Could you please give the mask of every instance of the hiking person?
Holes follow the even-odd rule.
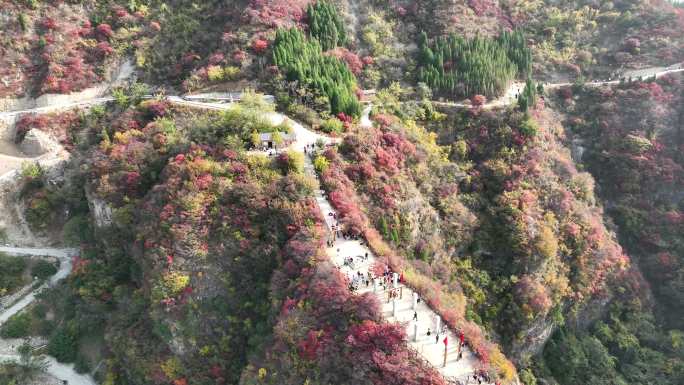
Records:
[[[431,331],[429,327],[427,331],[427,336],[430,336],[431,335]]]
[[[417,321],[418,316],[416,311],[414,311],[413,319],[411,320]]]

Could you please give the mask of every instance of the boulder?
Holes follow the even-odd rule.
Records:
[[[37,129],[30,129],[19,146],[21,151],[28,156],[38,156],[49,152],[60,147],[56,140],[49,134]]]

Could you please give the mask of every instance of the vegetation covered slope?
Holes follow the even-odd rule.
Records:
[[[577,158],[596,179],[599,195],[605,202],[608,215],[615,223],[619,240],[643,271],[648,284],[637,287],[639,294],[625,297],[610,304],[605,318],[586,329],[563,329],[556,333],[545,348],[539,368],[542,376],[552,375],[562,384],[585,382],[604,384],[658,383],[675,385],[684,379],[684,353],[680,342],[683,334],[682,317],[682,275],[681,224],[677,220],[681,208],[682,170],[680,147],[682,88],[680,75],[670,75],[657,81],[643,82],[601,88],[577,87],[560,91],[554,101],[558,108],[567,113],[565,124]]]
[[[683,10],[664,1],[626,0],[599,3],[567,1],[504,1],[476,0],[460,1],[432,0],[424,2],[375,0],[320,2],[304,0],[243,0],[238,2],[173,0],[168,2],[111,0],[105,2],[79,1],[8,1],[3,2],[3,39],[0,43],[4,62],[0,96],[36,95],[48,92],[64,93],[81,89],[101,80],[119,57],[131,54],[147,82],[170,84],[189,91],[208,86],[243,88],[247,83],[268,89],[274,86],[268,55],[278,28],[300,27],[307,30],[310,37],[320,39],[323,50],[342,58],[360,79],[363,88],[374,88],[394,80],[404,80],[416,63],[415,44],[420,31],[427,31],[429,39],[454,33],[466,36],[496,37],[504,30],[521,30],[532,49],[534,75],[551,79],[584,76],[606,76],[620,69],[679,62],[684,59],[680,32],[684,23]]]
[[[156,34],[158,25],[151,21],[147,7],[133,2],[62,1],[6,1],[0,2],[2,17],[0,45],[0,97],[36,96],[47,93],[68,93],[81,90],[108,79],[110,72],[121,58],[132,52],[132,43]]]
[[[666,383],[676,383],[681,376],[680,332],[675,329],[661,330],[650,304],[648,286],[603,221],[603,212],[594,195],[594,181],[588,173],[577,171],[563,142],[566,137],[555,116],[539,102],[528,117],[518,112],[491,112],[465,111],[431,126],[439,128],[441,146],[411,122],[402,124],[389,115],[378,115],[374,118],[379,128],[356,132],[346,137],[337,154],[326,152],[324,181],[342,216],[341,222],[364,234],[372,246],[375,241],[368,235],[375,231],[391,246],[396,253],[405,261],[397,264],[407,272],[409,284],[415,285],[438,310],[446,304],[444,318],[475,339],[470,345],[478,347],[476,323],[501,341],[506,353],[525,369],[520,373],[526,384],[533,383],[535,375],[563,383],[624,381],[631,383],[656,378]],[[636,367],[649,368],[638,375]],[[627,338],[633,342],[628,349],[624,343]],[[601,366],[590,367],[592,362],[602,362]],[[356,189],[359,198],[350,198]]]
[[[682,76],[670,75],[657,81],[639,82],[601,89],[579,88],[558,95],[559,107],[567,112],[567,126],[576,144],[582,148],[581,161],[597,180],[600,194],[607,203],[608,213],[617,225],[622,243],[633,256],[637,257],[656,297],[667,311],[663,312],[670,326],[684,329],[684,314],[680,311],[684,305],[684,251],[680,236],[682,232],[682,199],[681,192],[684,187],[684,170],[681,156],[683,115],[682,110],[683,97]]]
[[[269,107],[257,100],[243,102],[242,107],[225,113],[197,114],[169,106],[164,101],[153,100],[141,103],[97,109],[70,128],[79,133],[74,163],[65,186],[43,186],[65,196],[72,220],[79,221],[72,234],[83,250],[65,287],[46,295],[41,304],[43,311],[26,313],[27,333],[49,337],[48,352],[62,362],[76,362],[78,370],[89,371],[103,358],[107,360],[96,376],[105,384],[145,384],[300,383],[303,377],[313,384],[382,383],[443,384],[442,378],[407,349],[405,334],[400,326],[382,323],[378,303],[373,296],[352,296],[341,276],[329,263],[323,247],[323,222],[311,194],[316,182],[302,173],[302,157],[296,153],[286,153],[276,158],[246,153],[253,127],[267,126],[262,117]],[[47,314],[58,314],[57,320],[49,320]],[[111,209],[111,218],[101,214]],[[370,332],[373,342],[365,339]]]
[[[425,30],[431,38],[454,33],[470,37],[478,34],[482,36],[497,36],[501,29],[521,29],[533,48],[534,73],[551,79],[582,74],[586,76],[606,76],[617,69],[660,64],[664,61],[674,63],[684,60],[683,51],[684,38],[680,32],[684,23],[684,12],[667,1],[623,0],[594,2],[584,1],[546,1],[536,0],[514,1],[470,0],[465,1],[431,0],[418,3],[407,1],[388,2],[384,1],[374,2],[393,5],[387,16],[403,26],[414,24],[419,30]]]
[[[236,1],[117,1],[6,2],[1,48],[5,59],[0,97],[80,90],[102,80],[108,67],[125,54],[134,57],[142,81],[180,91],[240,90],[252,86],[276,95],[277,106],[343,138],[339,147],[324,150],[315,164],[346,229],[363,235],[384,263],[405,272],[405,278],[452,327],[463,330],[484,369],[501,380],[560,383],[682,383],[682,374],[681,153],[681,80],[676,77],[609,88],[563,88],[552,104],[567,116],[568,138],[556,122],[563,119],[526,92],[516,108],[490,111],[479,107],[485,99],[473,96],[473,110],[441,113],[428,100],[436,96],[498,95],[512,80],[532,74],[552,80],[610,76],[614,71],[648,65],[668,65],[682,60],[682,11],[660,1],[344,1],[270,0]],[[259,132],[288,130],[259,119],[266,105],[251,99],[230,113],[196,114],[155,99],[141,103],[140,97],[115,90],[116,104],[81,115],[25,116],[18,121],[19,137],[33,127],[50,131],[74,154],[66,185],[53,185],[39,172],[26,180],[27,219],[35,226],[64,224],[66,240],[83,248],[67,287],[45,295],[40,306],[13,321],[26,334],[49,336],[48,353],[85,371],[107,358],[97,376],[105,384],[318,383],[442,383],[407,347],[400,326],[383,324],[373,299],[351,296],[321,250],[321,223],[310,195],[316,183],[301,174],[302,158],[293,152],[269,159],[245,153]],[[375,128],[354,128],[353,116],[359,115],[360,89],[377,88]],[[584,166],[575,166],[565,145],[584,148]],[[415,92],[402,94],[399,84],[415,86]],[[411,120],[423,120],[433,135]]]

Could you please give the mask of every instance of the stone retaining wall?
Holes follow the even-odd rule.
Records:
[[[8,112],[33,109],[36,108],[73,103],[103,96],[111,87],[120,84],[128,79],[132,76],[134,69],[133,65],[129,59],[120,64],[111,72],[109,77],[110,81],[99,84],[81,91],[68,94],[45,94],[35,98],[28,97],[18,98],[0,98],[0,112]]]

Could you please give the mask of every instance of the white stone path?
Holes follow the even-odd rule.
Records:
[[[465,384],[468,377],[472,375],[475,370],[479,368],[480,362],[468,348],[464,346],[462,358],[458,361],[458,350],[459,338],[457,334],[450,330],[446,334],[448,341],[446,366],[444,366],[444,334],[440,334],[437,341],[435,337],[435,331],[444,327],[443,322],[439,321],[436,313],[426,305],[425,301],[420,301],[414,308],[413,298],[419,296],[413,290],[399,283],[397,287],[401,289],[401,299],[396,299],[396,303],[388,302],[388,291],[382,289],[378,282],[376,291],[372,283],[367,286],[363,282],[358,290],[358,294],[369,293],[375,293],[382,305],[382,315],[389,322],[399,322],[405,327],[410,346],[424,359],[436,368],[447,380],[458,380]],[[352,277],[360,272],[365,278],[370,268],[376,261],[375,255],[359,240],[345,240],[341,238],[337,238],[333,247],[327,248],[327,252],[332,261],[346,277]],[[318,204],[329,231],[336,222],[329,213],[336,213],[329,202],[323,195],[322,190],[316,190],[315,195]],[[344,264],[344,258],[352,257],[354,261],[354,268]],[[307,157],[306,171],[310,174],[314,173],[313,166]],[[414,310],[417,315],[417,322],[413,322]],[[427,337],[428,327],[432,333]],[[368,259],[362,258],[367,254]]]

